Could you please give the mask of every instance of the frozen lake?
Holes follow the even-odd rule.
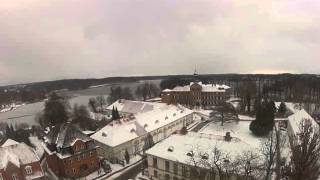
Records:
[[[3,122],[11,123],[16,124],[26,123],[30,125],[35,125],[39,124],[35,121],[36,114],[42,111],[44,107],[44,102],[36,102],[38,103],[33,103],[24,105],[17,109],[16,110],[3,113],[0,113],[0,123]],[[114,86],[129,87],[132,91],[133,94],[136,88],[141,82],[135,82],[133,83],[127,83],[108,85],[102,86],[100,87],[81,90],[74,91],[70,91],[62,92],[65,94],[71,96],[77,96],[69,100],[71,107],[76,103],[80,105],[86,105],[87,107],[88,102],[91,97],[95,97],[99,95],[108,95],[110,92],[110,88]],[[159,86],[160,80],[156,80],[154,81],[150,81],[148,82],[153,82]]]

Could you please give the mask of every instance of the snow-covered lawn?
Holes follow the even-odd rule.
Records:
[[[231,122],[225,123],[222,127],[220,122],[212,122],[202,128],[199,132],[200,133],[217,135],[221,136],[225,136],[227,132],[230,132],[232,137],[236,137],[254,147],[259,148],[261,144],[261,141],[265,140],[265,138],[258,137],[254,136],[250,130],[249,129],[250,121],[240,121],[238,122],[234,121],[236,122]]]

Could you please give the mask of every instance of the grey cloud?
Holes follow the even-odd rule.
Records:
[[[66,1],[60,0],[32,0],[28,1],[6,0],[0,7],[0,84],[4,84],[68,78],[104,77],[109,76],[128,75],[183,74],[192,73],[194,66],[197,65],[201,73],[240,73],[273,72],[318,73],[320,70],[317,66],[319,57],[319,16],[319,2],[311,0],[305,0],[298,3],[287,0],[257,1],[253,0],[243,1],[226,1],[222,0],[206,1],[177,1],[173,0],[153,1],[112,0],[108,1],[98,0],[85,1],[75,0]]]

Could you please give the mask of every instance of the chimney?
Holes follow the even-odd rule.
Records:
[[[232,138],[230,132],[226,132],[225,139],[225,141],[230,142]]]

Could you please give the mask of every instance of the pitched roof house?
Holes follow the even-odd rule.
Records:
[[[42,169],[40,165],[40,159],[32,148],[28,146],[24,143],[18,143],[13,140],[9,139],[1,146],[0,151],[0,180],[16,180],[20,179],[31,180],[37,180],[44,179],[44,174]]]
[[[45,141],[43,145],[45,150],[45,157],[47,161],[48,166],[55,175],[59,177],[72,178],[77,178],[86,176],[99,169],[99,161],[97,155],[97,148],[91,138],[82,133],[80,129],[68,123],[64,124],[58,125],[52,128],[49,132],[45,138]]]

